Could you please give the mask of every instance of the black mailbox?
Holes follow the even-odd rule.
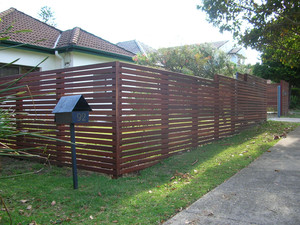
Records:
[[[55,122],[59,124],[84,123],[85,123],[89,121],[89,111],[92,111],[91,107],[89,106],[87,102],[82,95],[74,95],[72,96],[63,96],[59,101],[52,112],[53,113],[55,114]]]
[[[73,181],[73,185],[74,189],[78,189],[77,168],[76,158],[75,135],[75,123],[85,123],[89,121],[89,111],[93,111],[92,110],[82,95],[74,95],[72,96],[64,96],[60,99],[52,112],[55,114],[55,122],[59,124],[70,124],[70,133],[71,145],[72,161]]]

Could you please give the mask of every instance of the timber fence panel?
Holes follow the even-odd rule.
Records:
[[[76,124],[76,135],[78,168],[86,169],[105,173],[112,174],[115,169],[115,164],[114,160],[115,154],[114,150],[115,144],[115,140],[113,132],[113,128],[115,121],[115,110],[112,108],[115,101],[114,91],[115,63],[108,63],[95,65],[41,72],[32,73],[26,76],[17,83],[17,85],[26,85],[23,96],[30,96],[28,98],[18,101],[14,110],[14,106],[9,109],[16,111],[18,116],[16,124],[20,124],[19,129],[26,130],[31,133],[40,133],[47,136],[64,140],[69,142],[70,138],[69,125],[56,125],[54,122],[54,115],[51,113],[61,96],[79,94],[83,94],[93,110],[90,114],[90,122],[86,124]],[[23,137],[22,141],[17,141],[17,148],[37,147],[32,151],[50,159],[54,164],[67,165],[71,165],[71,157],[69,144],[53,140],[42,140],[37,137],[28,135]],[[1,82],[7,81],[20,76],[10,76],[5,78]],[[11,104],[9,100],[4,105]],[[8,93],[0,93],[4,96]]]
[[[70,137],[68,125],[55,125],[54,116],[51,112],[61,96],[79,94],[83,94],[93,110],[90,114],[90,122],[86,124],[76,125],[77,159],[79,168],[105,173],[117,177],[123,174],[140,170],[149,167],[170,156],[231,135],[266,119],[266,85],[265,80],[248,75],[239,74],[238,79],[234,79],[218,75],[212,80],[136,65],[118,62],[108,63],[57,70],[32,73],[22,79],[18,84],[27,84],[19,90],[10,90],[9,94],[26,91],[23,95],[28,95],[30,90],[31,98],[18,100],[8,100],[0,107],[16,112],[16,127],[31,132],[41,132],[46,135],[68,141]],[[70,166],[71,162],[70,145],[54,140],[41,140],[33,135],[9,140],[10,146],[21,147],[38,147],[34,152],[46,157],[50,154],[50,159],[53,163]],[[1,83],[19,77],[18,75],[2,78]],[[6,95],[2,92],[0,97]]]
[[[268,84],[267,87],[267,105],[269,109],[273,111],[277,111],[277,88],[278,84]]]
[[[239,109],[238,113],[239,131],[248,128],[248,127],[266,120],[266,80],[253,76],[249,75],[245,75],[245,80],[238,82],[237,95],[238,109]]]

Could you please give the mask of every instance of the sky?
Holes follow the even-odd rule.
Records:
[[[75,27],[79,27],[95,35],[115,44],[119,42],[131,40],[138,40],[154,48],[171,47],[189,44],[229,40],[233,41],[231,33],[219,33],[218,28],[214,27],[206,21],[206,14],[197,9],[197,5],[201,4],[201,0],[86,0],[82,1],[58,0],[0,0],[0,12],[13,7],[33,17],[38,18],[41,7],[46,6],[50,7],[54,13],[57,28],[61,30],[67,30]],[[247,59],[246,63],[254,64],[259,61],[257,52],[251,49],[247,49]]]

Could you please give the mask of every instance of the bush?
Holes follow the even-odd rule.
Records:
[[[291,95],[290,102],[290,109],[300,109],[300,97],[295,95]]]
[[[300,109],[300,88],[295,88],[295,87],[291,89],[290,105],[290,109]]]
[[[291,95],[300,97],[300,88],[294,87],[292,88],[291,89]]]

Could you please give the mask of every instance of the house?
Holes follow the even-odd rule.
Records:
[[[211,45],[215,48],[227,53],[230,59],[230,61],[238,65],[243,64],[244,64],[246,57],[245,49],[241,47],[235,47],[234,44],[229,41],[217,41],[219,42],[215,42],[205,43]],[[137,40],[132,40],[130,41],[126,41],[117,43],[118,46],[123,48],[135,54],[143,54],[147,56],[147,54],[155,51],[157,50]]]
[[[137,40],[133,40],[129,41],[126,41],[117,43],[118,46],[123,48],[135,54],[135,55],[140,53],[141,54],[147,55],[149,53],[156,51],[155,49]]]
[[[114,61],[118,60],[121,61],[132,62],[132,58],[135,54],[127,50],[94,35],[78,27],[64,31],[58,29],[21,12],[14,8],[11,8],[0,13],[1,22],[0,23],[0,39],[9,35],[9,39],[0,41],[0,67],[5,64],[10,63],[19,58],[19,60],[12,65],[0,69],[0,76],[26,72],[37,65],[46,57],[49,58],[39,66],[38,70],[42,71],[69,67]],[[13,26],[9,34],[3,34],[9,26]],[[11,33],[25,29],[32,32],[25,32]],[[15,48],[7,48],[13,46]]]
[[[210,44],[215,48],[220,50],[226,53],[230,57],[230,61],[236,64],[241,65],[239,64],[244,64],[246,57],[246,53],[244,48],[240,47],[236,47],[229,41],[220,41],[216,42],[211,42],[207,44]]]

